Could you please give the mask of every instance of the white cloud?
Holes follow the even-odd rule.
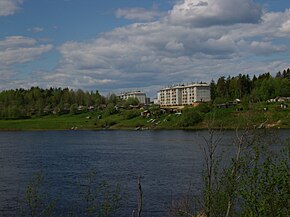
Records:
[[[285,33],[283,34],[288,34],[290,38],[290,8],[286,10],[285,13],[286,14],[287,14],[282,21],[281,27],[280,28],[281,32]]]
[[[21,36],[8,36],[10,37],[6,37],[4,40],[0,40],[0,50],[3,51],[5,49],[11,49],[20,47],[31,46],[35,45],[38,42],[35,39]]]
[[[250,43],[250,48],[252,52],[258,55],[268,55],[279,52],[284,52],[288,50],[287,46],[281,45],[276,46],[271,44],[270,42],[260,42],[254,41]]]
[[[21,36],[9,36],[11,37],[6,37],[4,40],[0,41],[0,62],[1,68],[9,66],[15,64],[23,63],[35,60],[43,54],[51,50],[53,46],[49,44],[47,45],[38,45],[37,40],[34,39]]]
[[[151,21],[156,19],[163,15],[164,14],[156,9],[158,8],[153,8],[149,10],[144,8],[118,8],[115,13],[116,17],[121,18],[130,19],[128,20],[146,21]]]
[[[184,46],[183,43],[175,41],[170,41],[166,44],[165,48],[172,51],[177,51],[184,50]]]
[[[112,31],[101,34],[97,38],[82,42],[70,41],[63,44],[58,48],[61,58],[54,72],[41,74],[42,82],[56,86],[67,86],[72,88],[97,89],[106,92],[140,88],[154,92],[158,87],[180,82],[190,82],[209,81],[222,75],[245,73],[254,74],[252,73],[274,72],[289,67],[289,27],[290,9],[283,12],[262,12],[262,8],[251,0],[185,0],[178,3],[165,15],[159,19],[151,22],[137,23],[114,29]],[[46,52],[52,49],[52,45],[37,45],[41,43],[33,38],[17,37],[10,37],[0,41],[0,52],[6,52],[6,63],[14,64],[13,55],[16,63],[31,61]],[[282,52],[284,57],[277,60]]]
[[[20,7],[20,6],[23,2],[23,0],[1,0],[0,3],[0,16],[5,16],[12,15],[21,8]]]
[[[268,57],[275,53],[288,52],[287,46],[274,40],[290,37],[286,32],[289,19],[289,10],[282,12],[272,12],[262,13],[262,7],[249,0],[206,0],[202,1],[186,0],[179,3],[165,16],[158,21],[143,23],[136,23],[107,32],[90,41],[80,42],[68,42],[62,45],[59,49],[62,59],[54,75],[61,78],[64,86],[73,84],[80,85],[85,88],[98,88],[108,91],[137,87],[147,89],[177,82],[199,81],[204,80],[208,81],[221,75],[233,73],[261,73],[268,70],[275,72],[276,60],[271,61]],[[281,60],[278,67],[286,67],[288,62]],[[248,58],[256,57],[256,62]],[[266,55],[268,59],[263,61]]]
[[[0,51],[0,64],[5,65],[10,65],[14,64],[23,63],[35,60],[36,59],[41,55],[51,50],[52,49],[52,45],[41,45],[37,47],[22,48],[12,49],[7,49],[4,51]]]
[[[28,31],[36,33],[44,31],[44,28],[42,27],[32,27],[34,28],[30,28],[26,30]]]
[[[290,33],[290,20],[289,20],[285,22],[281,25],[281,31],[285,33]]]
[[[200,27],[204,27],[214,25],[228,25],[238,23],[259,23],[262,12],[262,7],[251,0],[192,0],[184,0],[174,6],[170,12],[168,18],[169,22],[177,25],[184,24],[196,26]]]

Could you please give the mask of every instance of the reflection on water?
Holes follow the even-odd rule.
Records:
[[[144,195],[144,207],[143,216],[164,216],[173,198],[178,197],[187,192],[190,186],[195,193],[200,191],[203,160],[200,145],[204,144],[204,137],[208,137],[208,132],[204,131],[38,131],[36,132],[0,132],[0,216],[16,216],[17,199],[24,191],[32,176],[41,171],[44,175],[50,194],[60,199],[60,203],[64,205],[71,202],[78,190],[78,184],[91,169],[96,169],[98,180],[105,180],[111,183],[119,183],[128,189],[129,195],[129,211],[137,206],[137,194],[136,177],[141,175]],[[224,132],[221,146],[225,152],[231,152],[231,142],[236,132]],[[289,134],[289,130],[283,130],[278,133],[284,138]]]

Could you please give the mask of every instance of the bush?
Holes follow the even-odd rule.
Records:
[[[241,216],[289,216],[289,208],[288,210],[290,190],[289,177],[289,144],[287,149],[285,149],[277,155],[273,154],[268,150],[256,147],[252,156],[248,156],[245,164],[241,168],[241,174],[239,182],[240,186],[237,193],[237,196],[240,202]],[[251,159],[251,163],[249,166],[249,159]]]
[[[106,116],[110,116],[110,115],[118,113],[118,112],[115,107],[116,106],[112,103],[109,103],[106,108],[104,113]]]
[[[289,168],[290,141],[286,142],[286,147],[280,151],[267,149],[272,144],[276,144],[282,142],[274,138],[276,136],[268,131],[261,134],[257,131],[252,134],[246,131],[237,137],[233,143],[235,147],[235,154],[227,161],[225,166],[222,165],[222,155],[218,155],[218,150],[221,143],[222,133],[211,130],[208,138],[204,138],[205,142],[202,147],[204,158],[203,187],[201,195],[193,195],[182,199],[172,207],[170,215],[175,217],[198,216],[219,217],[221,216],[228,217],[285,216],[289,216],[289,197],[290,193]]]
[[[211,110],[211,108],[209,104],[207,103],[201,103],[203,104],[199,104],[195,109],[200,112],[203,113],[209,113]]]
[[[179,125],[183,127],[193,126],[198,123],[202,121],[203,120],[203,116],[201,114],[197,109],[193,108],[184,108],[180,120]]]

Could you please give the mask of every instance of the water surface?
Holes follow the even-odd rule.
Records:
[[[41,171],[44,175],[49,192],[59,198],[59,202],[64,207],[72,201],[79,188],[78,184],[91,169],[97,171],[97,179],[107,181],[111,183],[119,183],[126,188],[130,195],[126,215],[134,208],[137,209],[137,177],[140,175],[144,194],[144,207],[143,216],[165,216],[172,200],[191,190],[199,192],[201,188],[201,176],[203,165],[203,157],[200,145],[204,144],[204,138],[208,138],[208,131],[35,131],[33,132],[0,132],[0,216],[17,216],[16,211],[18,198],[22,196],[24,191],[32,176]],[[231,140],[235,137],[235,131],[224,132],[221,146],[224,152],[232,152]],[[279,131],[279,136],[285,138],[290,135],[288,130]]]

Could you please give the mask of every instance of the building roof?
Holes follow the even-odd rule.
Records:
[[[121,97],[123,95],[145,95],[145,93],[140,91],[130,91],[126,92],[120,93]]]
[[[191,83],[193,84],[189,84],[185,85],[186,84],[178,85],[173,85],[169,87],[167,87],[160,89],[160,91],[174,89],[181,89],[191,87],[208,87],[210,86],[206,83]]]

